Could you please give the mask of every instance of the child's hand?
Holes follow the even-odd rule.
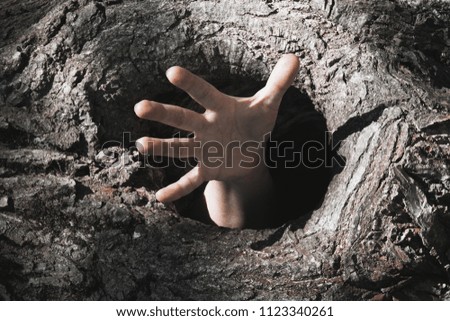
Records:
[[[261,145],[266,134],[270,133],[274,126],[282,97],[293,81],[298,71],[299,63],[298,58],[292,54],[286,54],[278,61],[265,86],[252,97],[233,97],[222,93],[206,81],[180,67],[171,67],[166,74],[170,82],[186,92],[207,110],[202,114],[181,107],[150,101],[141,101],[134,108],[138,117],[159,122],[194,133],[194,138],[179,138],[163,139],[147,137],[140,138],[136,144],[141,153],[183,158],[194,157],[198,160],[198,165],[176,182],[158,191],[156,195],[157,199],[162,202],[174,201],[191,192],[206,181],[219,181],[227,183],[224,191],[221,187],[215,193],[213,184],[205,189],[205,194],[211,217],[217,216],[210,211],[237,210],[243,215],[244,210],[236,204],[231,207],[213,203],[229,202],[217,193],[227,193],[228,189],[240,185],[257,191],[266,188],[259,183],[271,184],[270,179],[261,182],[253,176],[268,175],[263,161],[264,153]],[[239,224],[231,225],[242,226],[242,219]],[[229,226],[216,221],[220,225]],[[214,195],[208,199],[208,195]]]

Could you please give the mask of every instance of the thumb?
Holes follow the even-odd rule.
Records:
[[[291,85],[295,78],[298,72],[299,68],[299,61],[298,57],[293,54],[286,54],[281,57],[275,66],[263,90],[266,91],[266,95],[271,97],[275,101],[280,101],[287,90]]]

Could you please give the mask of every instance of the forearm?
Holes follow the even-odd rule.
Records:
[[[207,208],[211,219],[219,226],[234,228],[251,227],[262,227],[266,225],[274,194],[272,178],[265,164],[261,164],[256,167],[249,170],[248,174],[235,180],[221,181],[216,180],[208,182],[204,192]]]

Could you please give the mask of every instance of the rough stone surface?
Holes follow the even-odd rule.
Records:
[[[422,299],[449,300],[450,160],[449,130],[450,74],[449,1],[436,0],[401,0],[211,1],[96,1],[86,0],[52,1],[34,0],[20,1],[4,0],[0,10],[0,299],[110,299],[114,300],[271,299]],[[183,103],[187,99],[165,81],[164,72],[169,65],[182,65],[205,77],[222,89],[235,89],[266,80],[275,61],[285,52],[295,52],[302,60],[296,88],[309,97],[316,110],[323,114],[339,153],[345,160],[345,167],[334,174],[320,207],[308,215],[271,230],[229,230],[207,225],[179,216],[174,209],[156,202],[153,192],[173,174],[171,169],[150,169],[142,166],[142,159],[129,147],[139,135],[171,136],[174,130],[158,124],[136,120],[132,106],[142,98]]]

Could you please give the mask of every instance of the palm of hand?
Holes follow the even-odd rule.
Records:
[[[135,106],[135,113],[141,118],[157,121],[185,130],[194,132],[194,138],[181,138],[163,139],[144,137],[137,141],[137,145],[140,152],[173,157],[197,157],[198,165],[176,182],[158,191],[157,198],[163,202],[173,201],[189,193],[206,181],[214,180],[225,181],[237,181],[253,173],[253,169],[259,166],[263,160],[263,149],[261,144],[264,140],[265,135],[273,129],[282,97],[295,78],[298,68],[298,58],[294,55],[290,54],[282,57],[275,67],[265,87],[259,91],[254,96],[243,98],[230,96],[222,93],[205,81],[180,67],[172,67],[167,72],[167,76],[170,82],[186,92],[196,101],[207,110],[201,114],[181,107],[149,101],[142,101]]]

